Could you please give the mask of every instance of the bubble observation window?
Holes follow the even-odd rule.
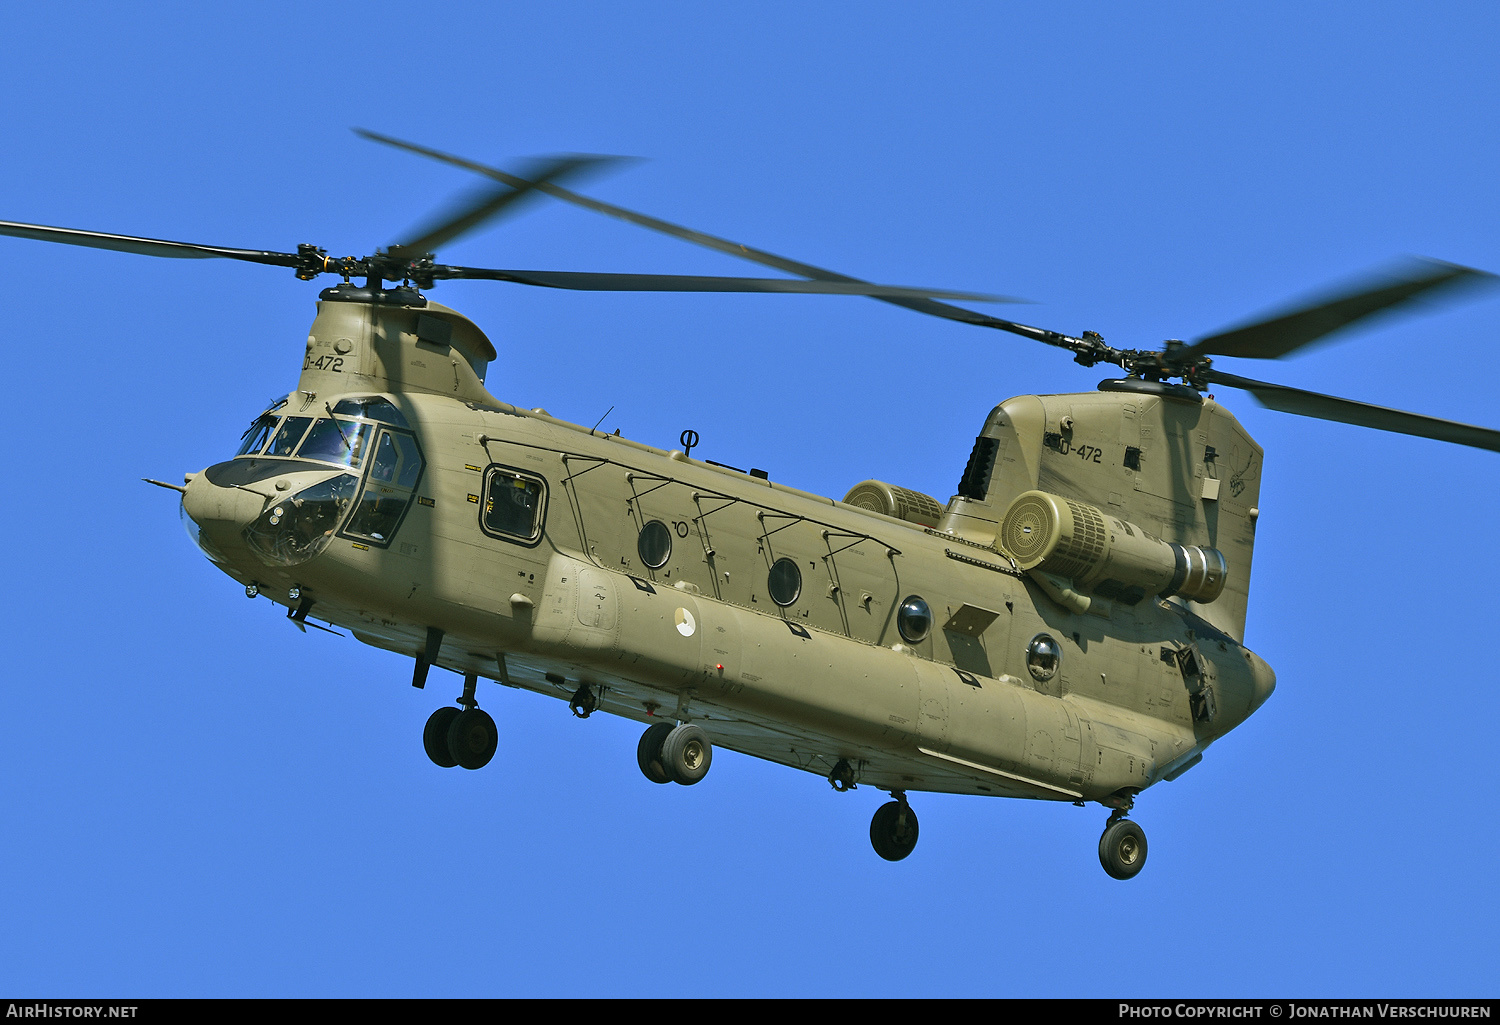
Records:
[[[1054,676],[1060,664],[1060,647],[1052,637],[1046,634],[1039,634],[1029,643],[1026,654],[1026,663],[1029,673],[1039,682],[1045,682]]]
[[[783,607],[789,606],[796,602],[802,589],[802,580],[799,567],[792,559],[780,558],[771,566],[768,576],[768,590],[774,602]]]
[[[916,643],[925,639],[930,631],[932,624],[932,614],[927,602],[919,596],[911,595],[904,599],[897,612],[897,625],[902,637],[910,643]]]
[[[672,545],[671,532],[664,522],[657,520],[653,520],[643,525],[638,538],[638,553],[644,565],[651,569],[661,569],[671,557]]]

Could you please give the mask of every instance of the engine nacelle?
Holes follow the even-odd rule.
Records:
[[[1020,495],[1007,507],[998,541],[1023,570],[1049,574],[1071,580],[1077,588],[1132,605],[1147,595],[1166,597],[1177,595],[1202,603],[1213,602],[1223,591],[1227,570],[1225,557],[1215,548],[1182,545],[1161,540],[1133,524],[1111,516],[1091,505],[1033,489]]]
[[[868,480],[856,485],[843,499],[844,503],[924,526],[934,528],[943,516],[943,507],[931,496],[880,481]]]

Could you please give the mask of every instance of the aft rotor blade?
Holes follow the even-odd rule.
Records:
[[[0,234],[24,238],[167,258],[226,258],[277,266],[297,267],[301,259],[297,254],[251,250],[145,238],[73,229],[4,221],[0,221]]]
[[[434,277],[496,280],[561,289],[608,291],[709,292],[746,292],[841,295],[918,298],[935,295],[972,301],[1003,302],[1020,301],[1005,297],[953,291],[853,282],[771,278],[518,270],[442,266],[434,269]]]
[[[525,178],[517,177],[513,183],[504,183],[499,188],[485,190],[476,198],[461,205],[409,242],[391,248],[391,255],[396,256],[410,254],[414,256],[436,252],[438,248],[485,223],[493,220],[543,185],[561,179],[575,176],[585,169],[594,168],[620,158],[576,155],[553,159],[539,166]]]
[[[1394,278],[1387,276],[1376,283],[1367,279],[1358,288],[1328,297],[1316,304],[1202,339],[1181,351],[1184,358],[1219,355],[1253,358],[1279,358],[1375,315],[1392,312],[1418,298],[1431,298],[1441,293],[1450,298],[1463,287],[1494,283],[1494,275],[1470,268],[1426,259],[1420,260]]]
[[[1492,429],[1254,380],[1210,369],[1205,374],[1207,381],[1247,391],[1261,404],[1274,410],[1387,431],[1411,435],[1500,452],[1500,431]]]
[[[855,284],[870,284],[860,279],[774,254],[585,196],[550,183],[539,183],[537,190],[560,200],[723,253],[810,279]],[[873,293],[870,297],[919,312],[965,323],[1007,331],[1050,344],[1070,348],[1068,335],[1009,321],[925,298],[900,297]],[[362,129],[353,129],[361,137],[472,171],[510,185],[526,181],[502,170],[416,144]]]

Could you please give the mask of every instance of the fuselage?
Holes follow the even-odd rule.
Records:
[[[717,745],[828,776],[843,761],[858,783],[894,791],[927,790],[1115,804],[1195,763],[1205,746],[1243,721],[1272,692],[1274,675],[1225,622],[1180,599],[1095,600],[1087,612],[1067,605],[975,526],[1005,495],[953,500],[943,522],[931,526],[782,486],[763,477],[607,435],[497,401],[480,382],[488,344],[467,321],[433,304],[360,301],[324,294],[297,390],[253,426],[242,454],[190,478],[183,505],[207,554],[230,576],[299,614],[348,628],[359,640],[449,669],[569,699],[586,687],[602,710],[646,722],[664,719],[699,723]],[[1078,410],[1101,397],[1073,396]]]

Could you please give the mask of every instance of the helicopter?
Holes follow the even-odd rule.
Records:
[[[280,603],[297,628],[346,629],[360,642],[413,659],[412,687],[425,688],[433,666],[462,676],[462,694],[426,720],[422,746],[436,766],[481,770],[497,752],[500,730],[478,701],[480,679],[557,697],[580,719],[602,711],[642,723],[637,767],[652,784],[696,785],[708,776],[716,746],[817,774],[842,793],[864,787],[890,795],[871,817],[870,842],[881,859],[900,862],[915,850],[920,828],[908,795],[931,792],[1097,804],[1108,810],[1098,858],[1110,877],[1132,879],[1147,861],[1146,833],[1130,814],[1143,791],[1198,766],[1209,746],[1249,718],[1275,691],[1276,674],[1244,641],[1264,450],[1207,388],[1235,387],[1275,410],[1500,451],[1499,431],[1245,378],[1214,367],[1215,357],[1276,359],[1407,304],[1494,283],[1486,272],[1430,260],[1229,331],[1156,349],[1119,349],[1089,330],[1073,337],[952,305],[1009,297],[866,282],[602,202],[560,184],[607,165],[607,157],[555,157],[516,174],[370,131],[363,137],[484,176],[485,191],[404,242],[363,257],[334,257],[311,243],[289,252],[224,247],[2,221],[0,234],[168,258],[223,258],[288,268],[302,281],[333,273],[343,281],[321,291],[295,389],[253,418],[236,453],[176,483],[148,481],[179,493],[184,524],[209,561],[254,596]],[[669,451],[501,401],[484,384],[497,350],[475,322],[423,294],[441,280],[485,280],[574,290],[791,293],[863,296],[950,320],[1018,335],[1124,371],[1091,393],[1015,396],[986,415],[948,502],[880,479],[857,482],[840,501],[773,482],[768,473],[694,458],[691,430]],[[435,262],[440,247],[545,195],[795,276],[774,278],[596,273],[466,267]]]

